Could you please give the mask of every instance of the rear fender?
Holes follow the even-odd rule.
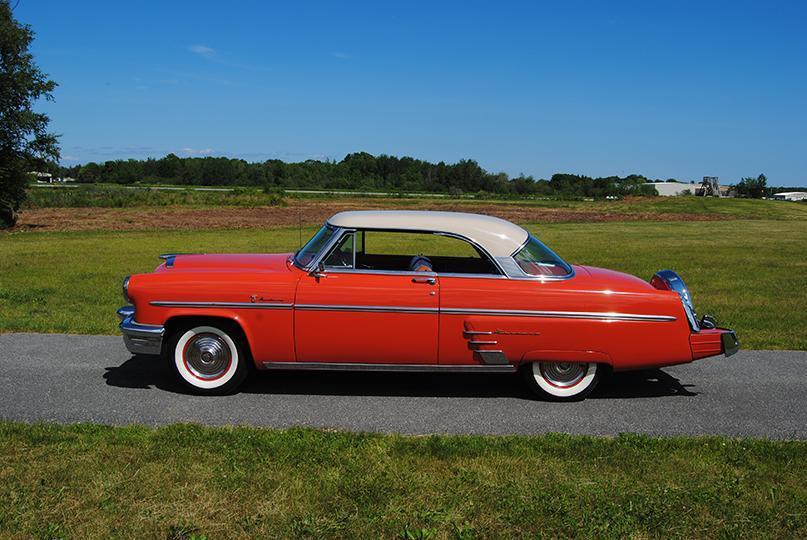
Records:
[[[587,350],[534,350],[526,353],[522,356],[521,363],[538,362],[567,362],[590,363],[613,365],[610,356],[602,352]]]

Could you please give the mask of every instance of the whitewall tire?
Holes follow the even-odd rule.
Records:
[[[198,393],[207,394],[229,393],[242,383],[247,373],[246,360],[239,342],[241,337],[231,330],[211,325],[200,325],[182,328],[175,335],[171,346],[168,351],[179,379]]]
[[[574,401],[583,399],[594,389],[599,379],[600,371],[596,363],[554,362],[533,362],[524,367],[523,374],[528,386],[539,396],[546,399],[557,401]]]

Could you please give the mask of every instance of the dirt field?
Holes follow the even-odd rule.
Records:
[[[595,209],[587,210],[522,206],[511,203],[438,203],[419,201],[415,204],[402,206],[399,201],[363,199],[292,199],[286,207],[183,207],[89,208],[52,208],[24,210],[15,231],[91,231],[104,230],[115,231],[172,229],[177,230],[291,227],[301,222],[305,225],[319,224],[338,211],[364,209],[410,209],[472,212],[491,215],[522,223],[584,222],[642,221],[708,221],[726,219],[731,216],[712,214],[667,213],[649,212],[608,212]]]

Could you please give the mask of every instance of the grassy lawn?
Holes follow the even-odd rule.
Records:
[[[803,287],[807,280],[807,220],[731,220],[710,222],[649,222],[550,224],[529,227],[568,261],[617,269],[648,279],[657,269],[670,268],[679,272],[688,284],[700,312],[714,313],[720,323],[737,329],[744,348],[807,349],[807,293]],[[20,233],[0,236],[0,331],[23,331],[115,334],[116,328],[115,309],[123,303],[120,293],[120,281],[125,274],[151,271],[159,262],[155,255],[166,252],[265,252],[292,251],[298,247],[300,233],[295,229],[275,229],[271,230],[56,233]],[[305,239],[314,231],[308,227],[303,233]]]
[[[85,537],[277,537],[394,537],[439,538],[532,537],[793,537],[807,536],[807,443],[703,438],[657,438],[624,435],[614,439],[556,435],[525,437],[436,436],[416,437],[325,432],[306,429],[207,428],[183,425],[161,428],[0,424],[0,536]]]

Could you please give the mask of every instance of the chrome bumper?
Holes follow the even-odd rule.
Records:
[[[117,309],[117,314],[121,321],[119,327],[123,335],[124,343],[126,347],[132,354],[155,355],[160,355],[162,351],[162,344],[164,332],[164,327],[157,325],[146,325],[135,322],[134,317],[135,310],[133,306],[125,306]]]
[[[729,330],[721,334],[721,341],[724,353],[726,357],[730,356],[739,351],[740,345],[735,333],[733,330]]]

